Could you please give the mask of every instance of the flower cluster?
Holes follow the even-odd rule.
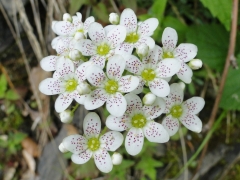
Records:
[[[162,37],[162,47],[158,46],[151,37],[159,24],[157,18],[150,18],[142,22],[138,22],[134,11],[130,9],[125,9],[120,16],[111,12],[109,20],[112,24],[105,27],[95,21],[94,17],[88,17],[83,24],[81,12],[72,17],[67,13],[63,15],[63,21],[54,21],[51,27],[58,36],[52,40],[52,48],[56,50],[57,55],[43,58],[39,65],[46,71],[54,71],[53,76],[42,81],[39,85],[40,91],[47,95],[59,95],[55,102],[55,109],[60,115],[61,121],[65,123],[71,122],[76,108],[71,111],[69,107],[75,99],[76,103],[82,105],[88,110],[94,110],[105,105],[110,114],[106,119],[106,127],[113,130],[101,135],[101,122],[99,117],[95,112],[88,113],[83,122],[84,135],[72,135],[65,138],[58,148],[63,152],[72,151],[72,161],[78,164],[83,164],[93,157],[97,167],[101,171],[107,173],[111,171],[114,164],[119,164],[121,160],[116,161],[116,157],[121,159],[121,155],[115,155],[112,159],[107,151],[115,151],[122,145],[124,138],[121,132],[128,131],[125,140],[126,151],[131,155],[137,155],[141,151],[144,141],[144,136],[149,142],[162,143],[167,142],[171,136],[175,134],[180,126],[179,121],[190,130],[199,133],[202,128],[202,122],[196,115],[204,107],[204,100],[200,97],[194,97],[183,102],[183,87],[178,83],[168,84],[174,74],[185,83],[191,83],[193,73],[191,69],[199,69],[202,65],[201,60],[193,59],[197,54],[197,47],[192,44],[184,43],[176,46],[178,37],[176,31],[168,26],[164,31]],[[162,114],[166,114],[161,124],[155,120]],[[141,99],[139,95],[145,92],[149,92]],[[190,61],[189,65],[185,63]]]

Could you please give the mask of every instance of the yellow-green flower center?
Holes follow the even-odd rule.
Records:
[[[65,89],[67,92],[71,92],[75,90],[77,88],[78,84],[77,80],[73,79],[70,79],[66,82]]]
[[[135,43],[139,40],[139,36],[136,32],[132,32],[132,33],[127,34],[125,40],[125,42],[130,43]]]
[[[78,29],[77,32],[85,33],[84,32],[84,30],[82,29]]]
[[[118,87],[118,82],[114,80],[108,80],[105,85],[105,89],[107,93],[111,94],[115,94],[117,92],[119,85]]]
[[[174,56],[172,52],[163,52],[163,57],[162,55],[163,59],[168,58],[174,58]]]
[[[108,54],[110,50],[110,46],[108,44],[104,43],[100,44],[102,45],[97,46],[97,54],[101,55],[99,56],[104,56]]]
[[[180,118],[183,112],[183,110],[181,106],[182,105],[176,105],[172,107],[170,111],[170,114],[175,118]]]
[[[89,150],[90,149],[91,151],[95,151],[99,149],[100,145],[100,140],[99,142],[98,138],[93,137],[93,138],[88,139],[87,145]]]
[[[143,128],[145,126],[146,122],[147,121],[145,116],[141,114],[137,114],[133,116],[131,122],[132,126],[136,128]]]
[[[152,81],[156,76],[156,75],[153,69],[144,69],[141,74],[142,78],[146,81],[149,82],[147,81]]]

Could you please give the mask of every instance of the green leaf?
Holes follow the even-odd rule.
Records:
[[[18,100],[20,98],[18,94],[12,90],[11,89],[7,91],[6,95],[6,99],[11,100]]]
[[[215,24],[210,24],[212,25],[207,25],[193,26],[189,28],[188,29],[186,36],[188,42],[197,45],[198,49],[197,59],[198,58],[199,58],[211,68],[220,72],[223,68],[224,67],[225,59],[227,55],[229,40],[229,35],[228,33],[223,26]]]
[[[3,73],[0,77],[0,97],[3,97],[4,94],[7,89],[7,80],[4,74]]]
[[[109,19],[109,17],[107,9],[105,5],[101,2],[99,3],[95,6],[93,6],[93,12],[96,17],[102,21],[108,23]]]
[[[133,167],[134,161],[130,160],[127,160],[123,159],[122,163],[120,165],[114,166],[112,170],[109,174],[110,177],[108,178],[110,179],[125,180],[127,176],[127,171],[132,165]]]
[[[130,8],[134,11],[138,10],[137,9],[137,4],[136,0],[122,0],[122,3],[125,7]]]
[[[71,14],[75,14],[84,4],[88,4],[88,1],[86,0],[72,0],[70,1],[69,12]]]
[[[154,0],[154,2],[150,11],[150,15],[154,16],[155,17],[159,20],[160,23],[163,18],[164,12],[166,7],[167,1],[168,0]]]
[[[200,0],[203,4],[204,6],[208,8],[213,16],[218,18],[220,21],[225,27],[229,32],[230,29],[231,19],[232,1],[233,0]]]
[[[239,78],[240,73],[240,69],[234,69],[231,67],[230,67],[226,81],[223,92],[222,97],[220,103],[220,107],[227,110],[240,110],[240,82]],[[237,63],[240,64],[240,54],[238,54],[237,59]]]

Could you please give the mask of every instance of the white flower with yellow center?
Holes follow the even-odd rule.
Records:
[[[81,43],[76,45],[76,49],[80,50],[84,56],[91,56],[90,61],[93,61],[94,63],[102,68],[105,66],[105,60],[114,55],[114,52],[115,48],[123,42],[126,36],[126,29],[122,26],[118,25],[113,28],[109,31],[105,31],[101,24],[95,22],[90,25],[89,29],[88,34],[91,40],[87,39],[81,41]]]
[[[139,83],[139,79],[137,77],[130,75],[122,76],[125,66],[125,61],[121,55],[113,55],[108,61],[106,71],[107,77],[102,69],[98,66],[88,66],[86,73],[87,79],[92,85],[97,88],[88,95],[84,103],[86,110],[92,110],[97,108],[101,106],[106,102],[106,107],[110,114],[117,116],[122,116],[126,109],[126,101],[122,93],[127,93],[133,91],[137,87]]]
[[[197,52],[198,50],[196,45],[188,43],[184,43],[180,44],[177,48],[176,46],[178,38],[177,31],[172,28],[169,27],[165,28],[163,33],[162,36],[162,42],[163,46],[162,50],[161,59],[172,58],[176,59],[181,63],[181,67],[178,73],[177,74],[178,78],[185,82],[186,83],[191,83],[192,78],[191,80],[193,74],[191,68],[185,63],[193,59],[197,54]]]
[[[68,63],[65,61],[60,61],[59,64],[59,68],[54,72],[53,77],[54,78],[48,78],[42,81],[39,85],[39,89],[43,94],[50,95],[60,94],[56,100],[55,104],[55,108],[58,113],[62,112],[67,109],[74,99],[80,104],[83,104],[85,98],[87,93],[90,93],[90,91],[81,91],[82,87],[85,89],[87,83],[85,82],[86,78],[85,73],[85,68],[86,68],[84,64],[81,65],[75,70],[73,63]]]
[[[72,161],[77,164],[83,164],[87,162],[92,157],[93,157],[96,165],[99,170],[105,173],[111,172],[113,166],[111,157],[107,151],[114,151],[121,146],[123,140],[123,136],[121,133],[114,131],[110,131],[100,136],[101,126],[101,122],[99,117],[96,113],[92,112],[88,113],[84,119],[83,124],[84,136],[78,135],[71,135],[63,139],[62,146],[67,150],[73,153],[71,157]],[[67,151],[62,151],[65,152]]]
[[[166,108],[164,112],[167,115],[163,120],[162,124],[164,127],[168,132],[170,136],[172,136],[178,131],[179,127],[179,121],[187,128],[192,131],[199,133],[202,129],[202,123],[200,119],[195,115],[197,114],[201,111],[204,106],[205,102],[203,98],[199,97],[193,97],[183,102],[183,90],[180,84],[176,83],[172,83],[170,87],[170,93],[168,97],[164,98],[166,103]]]
[[[150,91],[154,94],[159,97],[165,97],[169,94],[170,90],[169,85],[166,79],[169,78],[179,71],[180,67],[180,64],[178,60],[174,59],[166,59],[159,62],[159,55],[161,51],[161,49],[159,46],[155,46],[148,54],[146,57],[145,56],[141,62],[136,56],[130,55],[124,55],[124,57],[126,61],[126,70],[134,74],[136,74],[139,79],[140,82],[138,88],[133,92],[137,94],[142,92],[143,88],[144,85],[149,86]]]
[[[137,155],[141,151],[144,141],[144,135],[150,142],[163,143],[168,142],[169,138],[168,133],[160,123],[154,122],[154,119],[161,115],[165,108],[165,101],[161,98],[157,97],[155,101],[152,105],[148,106],[143,106],[140,97],[132,93],[130,93],[124,96],[127,101],[127,109],[124,115],[120,117],[116,117],[112,115],[108,116],[106,122],[106,126],[110,129],[116,131],[120,131],[129,130],[125,139],[125,147],[127,151],[130,155]]]
[[[127,54],[131,54],[133,50],[133,48],[138,48],[141,44],[145,43],[151,50],[154,46],[155,42],[150,36],[153,34],[159,23],[157,19],[155,18],[150,18],[138,24],[136,15],[132,9],[126,8],[122,13],[120,17],[120,25],[125,26],[127,31],[127,33],[126,37],[124,41],[120,46],[116,48],[116,54],[127,53]]]

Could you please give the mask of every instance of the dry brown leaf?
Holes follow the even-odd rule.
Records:
[[[72,125],[70,124],[64,124],[64,128],[65,127],[67,131],[67,135],[70,136],[68,135],[79,134],[78,130]]]
[[[30,154],[34,157],[39,157],[40,155],[39,147],[38,146],[31,138],[27,137],[21,142],[23,149],[24,149]]]

